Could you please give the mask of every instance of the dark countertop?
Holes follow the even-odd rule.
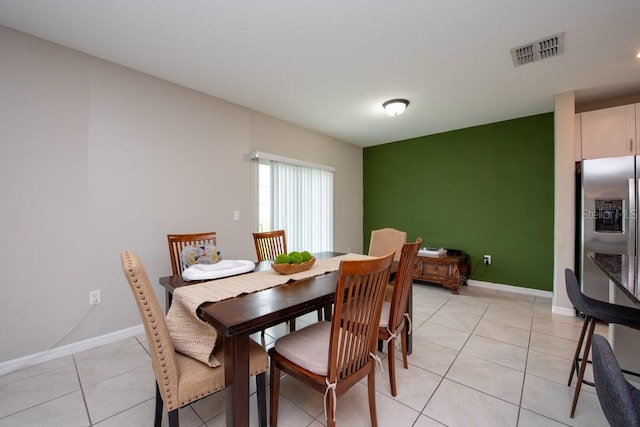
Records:
[[[634,273],[637,260],[628,256],[620,254],[590,253],[586,254],[605,274],[609,279],[617,285],[634,304],[640,304],[640,290],[638,284],[638,276]]]

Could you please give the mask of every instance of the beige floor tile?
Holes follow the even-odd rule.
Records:
[[[560,322],[538,318],[534,318],[532,326],[532,331],[562,338],[576,340],[579,338],[583,324],[583,321],[569,322]]]
[[[422,410],[433,393],[441,382],[442,377],[426,370],[410,364],[408,369],[404,369],[400,360],[396,360],[396,367],[397,395],[394,399],[409,407],[418,411]],[[387,358],[383,360],[384,371],[380,375],[376,375],[376,390],[381,393],[391,397],[391,393]]]
[[[4,418],[0,418],[0,427],[6,427],[12,426],[49,427],[89,426],[89,421],[80,391],[76,391],[69,394],[45,402],[38,405]]]
[[[419,338],[414,337],[413,342],[413,351],[409,358],[409,364],[422,368],[441,376],[445,374],[453,362],[458,352],[449,348],[429,342]]]
[[[508,368],[504,366],[466,354],[460,354],[453,364],[446,376],[446,378],[474,389],[511,403],[515,405],[519,405],[524,378],[524,372]]]
[[[529,346],[530,333],[529,330],[522,329],[509,326],[483,318],[478,324],[473,333],[475,335],[476,335],[525,348]]]
[[[574,355],[577,344],[577,335],[575,339],[568,339],[540,333],[536,332],[532,332],[531,336],[530,349],[550,354],[567,359],[572,359]]]
[[[413,331],[412,335],[415,338],[419,338],[458,351],[463,347],[470,335],[470,333],[461,331],[451,327],[445,326],[436,322],[429,320]]]
[[[41,404],[80,390],[80,386],[76,373],[75,366],[67,364],[60,368],[51,370],[39,375],[28,377],[21,380],[12,382],[0,388],[0,418],[4,417]]]
[[[78,372],[84,387],[88,386],[111,378],[150,364],[150,357],[146,350],[140,345],[138,341],[133,338],[119,342],[123,345],[115,343],[80,353],[75,356]]]
[[[505,366],[514,369],[524,372],[526,362],[527,350],[523,348],[509,344],[478,336],[472,335],[463,349],[460,354],[467,354]]]
[[[428,404],[423,414],[428,416],[449,427],[467,427],[471,425],[477,427],[516,426],[518,411],[518,406],[493,397],[445,378]]]
[[[569,416],[574,389],[565,385],[530,375],[526,375],[521,406],[533,412],[563,423],[574,426],[604,426],[608,424],[602,412],[596,395],[592,393],[581,393],[573,420]]]
[[[483,320],[489,320],[506,326],[513,327],[529,331],[531,329],[532,321],[532,317],[518,313],[514,313],[510,311],[492,309],[488,309],[486,313],[483,317]]]
[[[414,427],[442,427],[445,425],[433,419],[424,415],[420,415],[420,417],[419,417],[414,425]]]
[[[445,307],[433,315],[427,322],[427,324],[438,324],[446,327],[464,332],[468,334],[472,332],[480,320],[480,317],[471,317],[459,314],[449,310]]]
[[[155,379],[150,364],[148,365],[101,382],[84,387],[85,396],[91,420],[96,423],[148,400],[155,396]]]
[[[524,409],[521,409],[518,421],[518,427],[562,427],[566,425],[564,424],[549,418]]]

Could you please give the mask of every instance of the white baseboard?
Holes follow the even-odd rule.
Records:
[[[145,333],[142,325],[140,325],[117,331],[85,340],[55,348],[34,354],[0,363],[0,376],[14,371],[47,362],[58,358],[68,356],[86,350]]]
[[[522,294],[535,296],[539,297],[552,298],[553,296],[553,292],[521,287],[510,285],[500,284],[469,279],[467,282],[468,286],[473,286],[486,288]]]
[[[574,308],[569,308],[557,306],[552,306],[552,313],[562,315],[564,316],[575,317],[576,314]]]

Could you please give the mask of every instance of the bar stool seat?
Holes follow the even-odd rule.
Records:
[[[581,292],[580,285],[572,269],[566,268],[565,273],[565,282],[567,294],[574,307],[580,312],[584,314],[585,318],[572,363],[568,384],[571,385],[574,373],[578,374],[576,387],[570,414],[570,418],[574,417],[582,382],[592,386],[594,384],[584,380],[584,375],[596,323],[598,321],[622,325],[635,329],[640,329],[640,310],[634,308],[606,302],[590,298]],[[585,345],[582,358],[579,357],[583,342]]]

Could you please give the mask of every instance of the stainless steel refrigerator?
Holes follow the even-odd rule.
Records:
[[[577,234],[578,246],[577,261],[579,265],[579,274],[583,292],[587,295],[605,301],[609,301],[609,292],[608,279],[592,260],[587,259],[587,253],[594,252],[605,254],[623,254],[622,263],[635,263],[638,244],[637,225],[638,192],[639,188],[638,174],[640,162],[640,156],[627,156],[623,157],[583,160],[580,165],[578,175],[581,185]],[[629,272],[628,280],[636,280],[636,265],[625,265]]]

